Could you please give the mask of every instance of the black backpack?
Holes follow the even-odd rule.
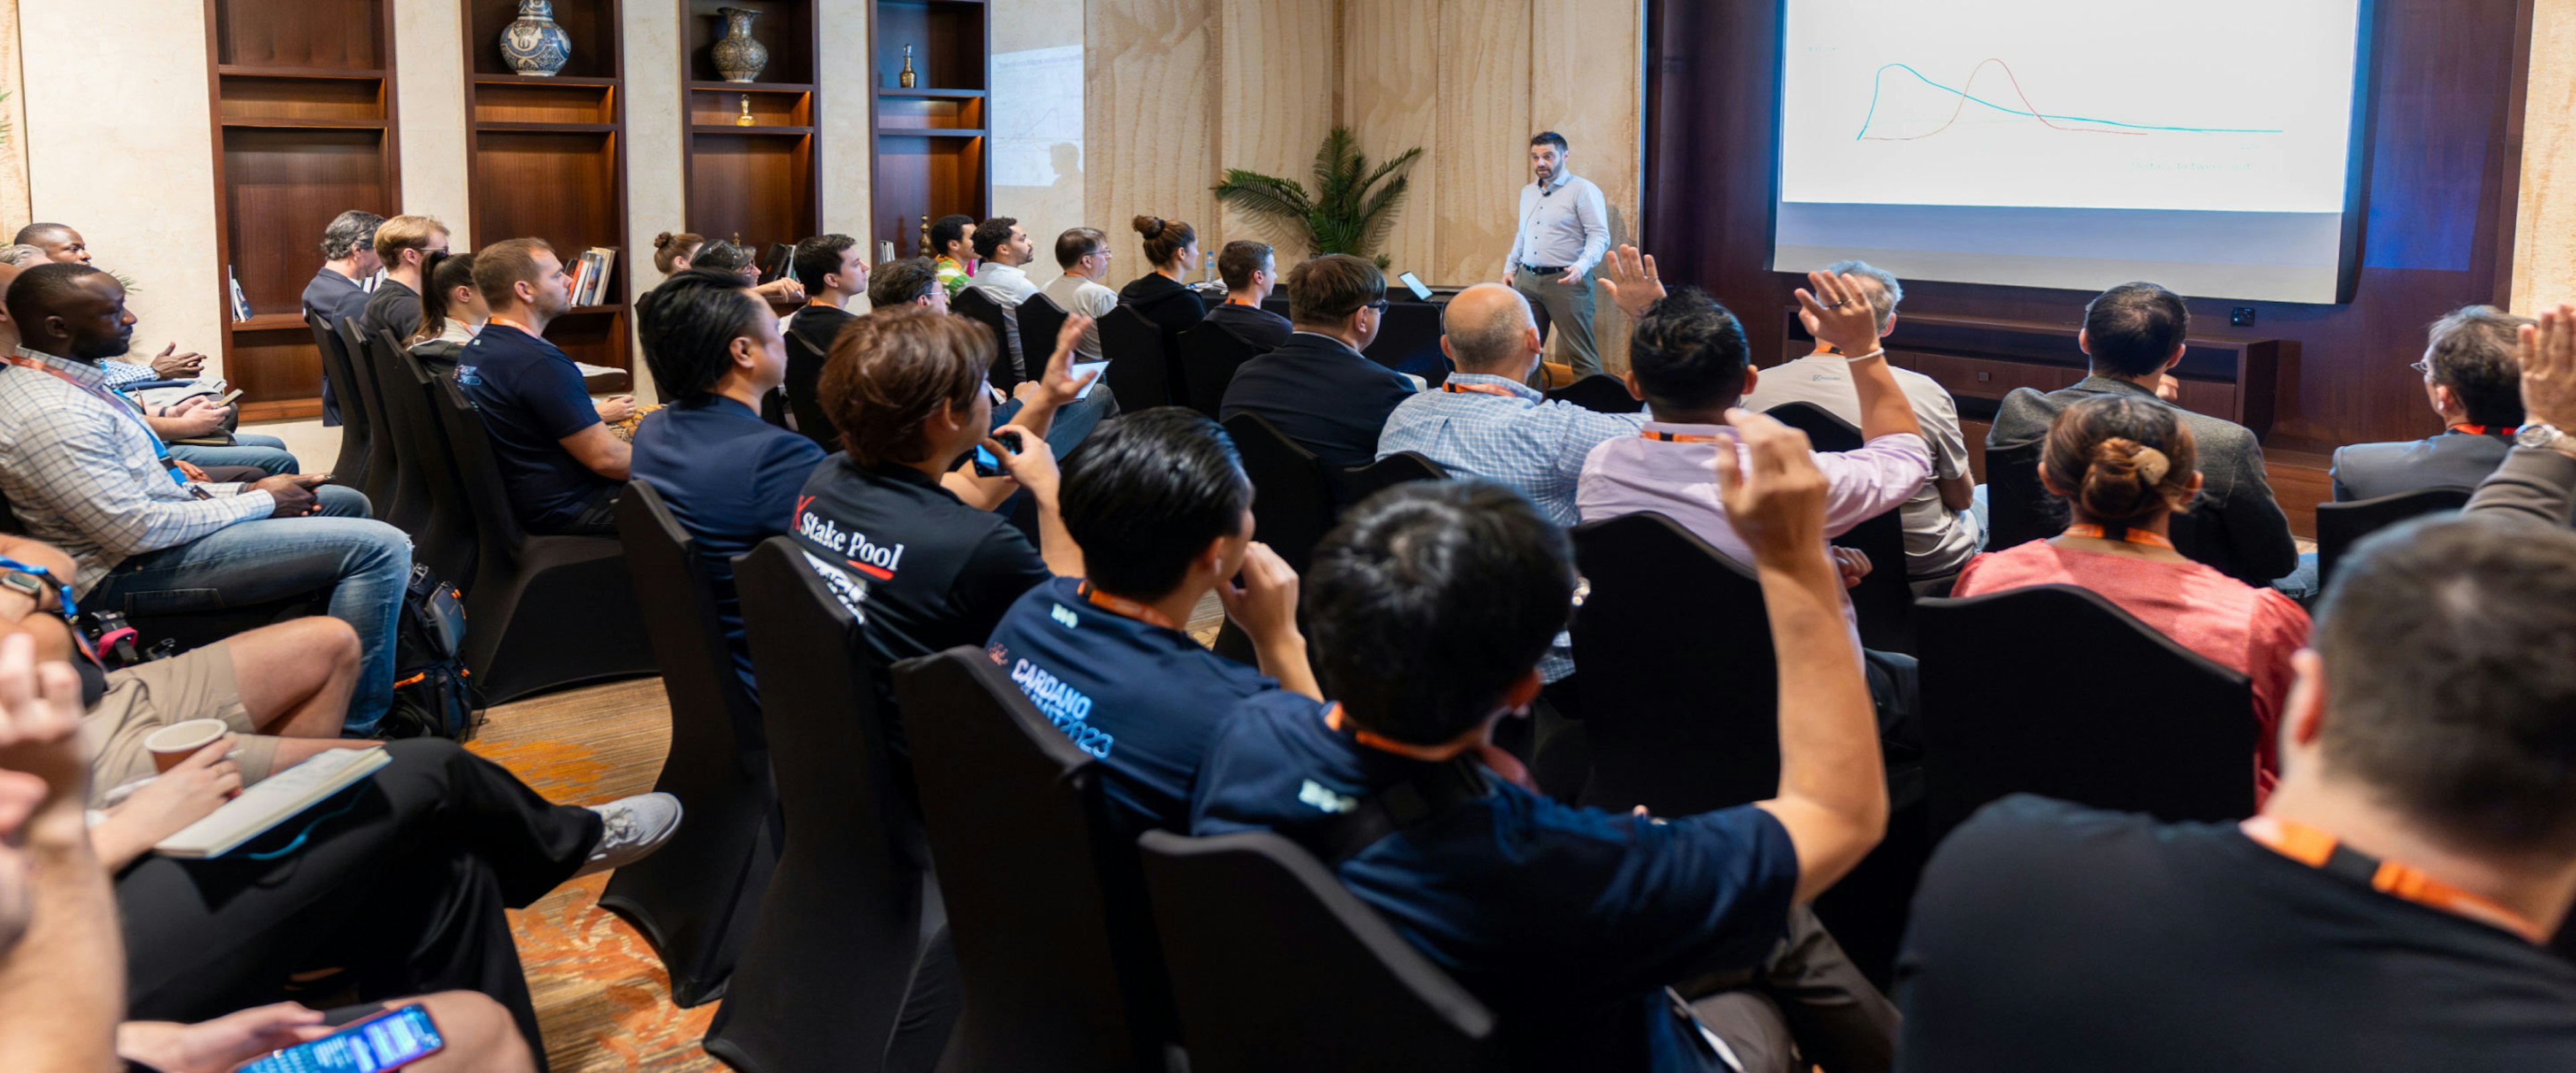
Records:
[[[460,591],[438,579],[429,566],[415,563],[398,620],[396,674],[392,702],[376,733],[383,738],[437,737],[460,741],[469,740],[480,726],[482,703],[460,658],[466,623]]]

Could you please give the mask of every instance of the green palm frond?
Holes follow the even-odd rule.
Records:
[[[1404,173],[1423,153],[1418,146],[1372,168],[1355,135],[1347,128],[1335,127],[1326,135],[1314,158],[1312,190],[1295,181],[1238,169],[1227,169],[1224,181],[1212,189],[1220,201],[1253,213],[1294,222],[1306,231],[1310,255],[1341,253],[1365,256],[1391,231],[1393,214],[1409,184]],[[1381,269],[1388,259],[1377,257]]]

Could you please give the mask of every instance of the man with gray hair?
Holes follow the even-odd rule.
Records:
[[[1933,379],[1910,370],[1890,367],[1896,382],[1907,398],[1933,454],[1933,479],[1901,506],[1906,552],[1906,574],[1934,595],[1946,595],[1947,585],[1978,549],[1981,533],[1971,510],[1975,481],[1953,396]],[[1849,356],[1818,339],[1814,354],[1764,371],[1743,407],[1760,412],[1799,401],[1815,405],[1858,427],[1861,416],[1857,390],[1848,371]],[[1825,272],[1854,277],[1874,312],[1881,340],[1894,329],[1904,289],[1896,276],[1862,261],[1846,260],[1827,267]],[[1804,311],[1800,314],[1812,336],[1816,324]]]
[[[2521,372],[2516,356],[2519,331],[2537,321],[2480,304],[2452,312],[2431,325],[2428,349],[2410,368],[2420,376],[2427,403],[2444,424],[2444,432],[2421,440],[2347,445],[2335,451],[2332,462],[2332,495],[2337,503],[2436,488],[2473,489],[2502,463],[2525,416],[2520,393]]]
[[[353,208],[338,215],[327,225],[319,249],[326,260],[302,294],[302,307],[336,326],[340,320],[362,316],[371,297],[366,282],[383,266],[374,248],[374,236],[384,217]],[[321,386],[325,426],[336,426],[341,422],[334,388],[326,375]]]

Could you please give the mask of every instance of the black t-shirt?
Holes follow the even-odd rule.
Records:
[[[1923,878],[1897,974],[1905,1018],[1899,1068],[1914,1071],[2133,1071],[2576,1070],[2576,966],[2504,930],[2392,896],[2288,858],[2248,838],[2233,824],[2170,825],[2023,795],[1992,805],[1945,840]]]
[[[1120,304],[1134,307],[1136,312],[1161,327],[1167,340],[1198,324],[1206,315],[1205,303],[1194,289],[1159,273],[1150,272],[1126,284],[1119,292]]]
[[[1285,317],[1256,306],[1243,306],[1228,302],[1217,306],[1206,314],[1205,322],[1222,325],[1243,339],[1264,351],[1275,349],[1286,341],[1292,331],[1291,322]]]
[[[862,468],[844,454],[834,454],[816,468],[799,495],[792,535],[808,554],[808,562],[865,624],[863,635],[885,665],[962,645],[983,646],[1014,601],[1052,575],[1035,547],[1000,514],[969,507],[927,475],[905,467]]]
[[[795,311],[788,323],[788,330],[820,354],[828,356],[833,343],[842,329],[858,318],[841,307],[809,304]]]
[[[386,278],[370,297],[359,320],[359,327],[366,332],[386,331],[391,333],[398,345],[406,342],[419,330],[423,317],[421,296],[410,287],[394,279]]]

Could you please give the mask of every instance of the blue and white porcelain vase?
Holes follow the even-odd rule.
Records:
[[[499,43],[504,60],[518,75],[532,77],[553,77],[566,65],[570,57],[569,35],[554,21],[551,0],[519,0],[517,19],[504,28]]]

